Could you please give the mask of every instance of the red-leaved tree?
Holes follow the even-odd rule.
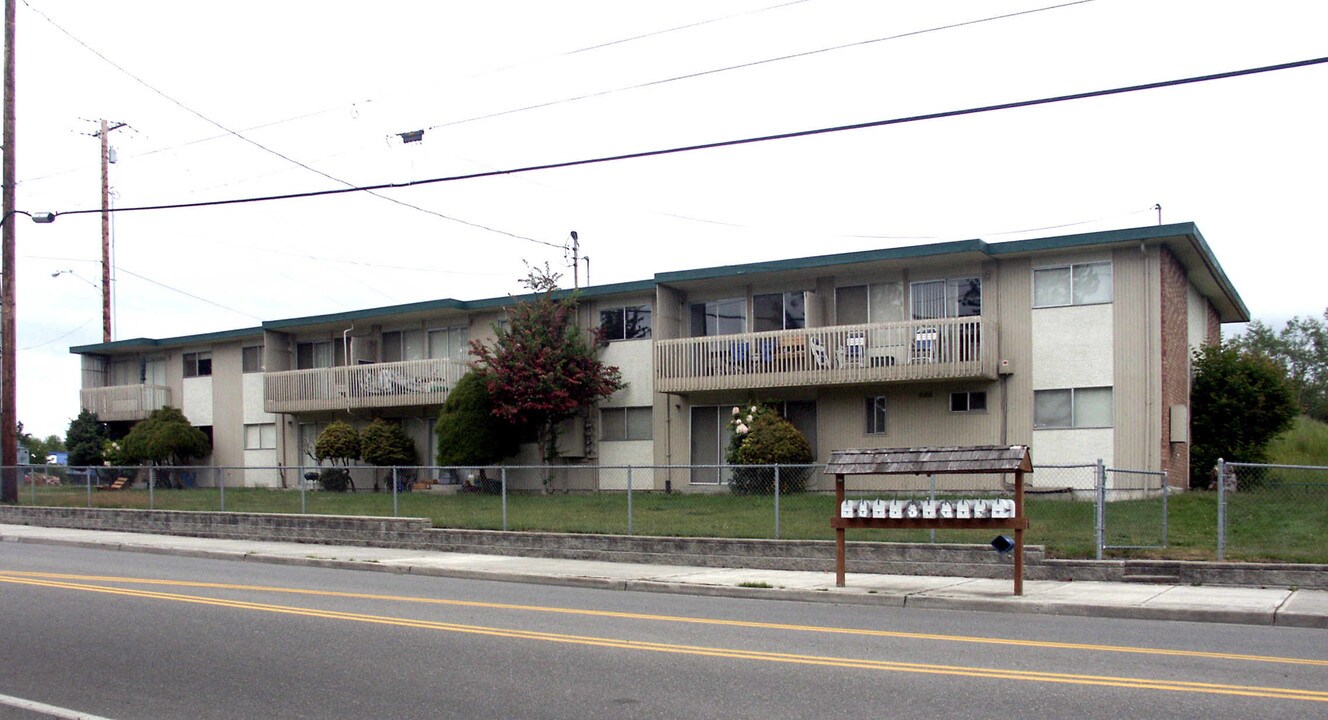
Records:
[[[557,459],[557,425],[624,387],[619,369],[605,364],[596,357],[605,344],[597,330],[585,332],[576,323],[577,295],[557,293],[558,274],[550,273],[546,265],[545,269],[532,268],[525,284],[537,294],[532,300],[518,302],[507,311],[507,325],[495,327],[496,338],[491,347],[475,340],[470,343],[472,353],[478,358],[475,368],[488,390],[495,415],[513,424],[534,429],[542,458],[550,464]]]

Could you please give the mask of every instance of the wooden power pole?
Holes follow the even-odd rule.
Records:
[[[108,132],[127,126],[125,122],[118,122],[112,125],[104,118],[100,120],[100,129],[97,135],[100,139],[101,149],[101,231],[102,253],[102,277],[101,284],[102,294],[103,342],[110,343],[112,338],[110,250],[109,176],[110,148],[108,138]]]
[[[16,253],[15,224],[16,172],[15,106],[15,54],[16,0],[5,0],[3,99],[3,173],[2,189],[3,219],[0,223],[0,261],[3,277],[0,292],[0,394],[0,503],[18,503],[17,467],[16,346]]]

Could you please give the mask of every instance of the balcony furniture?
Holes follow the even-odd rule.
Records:
[[[808,343],[809,353],[815,368],[820,369],[829,369],[831,365],[826,349],[824,339],[815,335],[808,338]]]
[[[934,327],[920,328],[915,334],[912,355],[910,361],[914,363],[928,363],[937,361],[939,333],[938,329]]]

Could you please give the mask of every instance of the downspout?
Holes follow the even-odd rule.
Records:
[[[349,333],[354,330],[354,321],[350,326],[343,331],[343,358],[348,369],[346,371],[346,386],[347,392],[345,393],[346,405],[346,411],[348,415],[352,414],[350,403],[351,392],[350,391],[350,383],[351,379],[350,375],[351,357],[349,339]]]

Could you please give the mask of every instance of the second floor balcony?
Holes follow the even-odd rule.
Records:
[[[656,391],[676,393],[809,386],[864,384],[890,382],[983,379],[995,379],[997,372],[995,325],[978,316],[889,323],[825,327],[656,341],[655,355]]]
[[[450,390],[469,368],[465,362],[443,358],[273,372],[266,373],[264,379],[264,411],[269,412],[304,412],[366,408],[408,407],[444,404]]]
[[[105,422],[145,420],[151,412],[170,405],[171,395],[169,387],[160,385],[137,384],[86,388],[80,389],[80,407],[96,414],[99,420]]]

